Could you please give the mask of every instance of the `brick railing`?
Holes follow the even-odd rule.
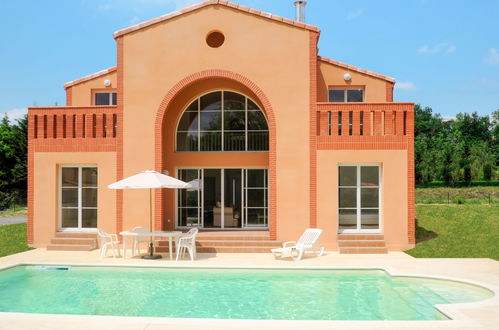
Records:
[[[413,103],[317,103],[317,137],[318,149],[346,149],[350,148],[357,149],[406,149],[408,138],[414,136],[414,118]]]

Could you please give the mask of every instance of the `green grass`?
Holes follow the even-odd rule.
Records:
[[[499,261],[499,207],[486,205],[468,205],[417,205],[416,210],[416,217],[417,221],[416,236],[418,242],[415,248],[404,252],[414,257],[429,258],[491,258]]]
[[[12,207],[4,211],[0,212],[0,217],[20,217],[27,216],[27,207],[25,206],[12,206]]]
[[[437,185],[433,187],[428,186],[426,187],[416,187],[416,204],[445,204],[449,203],[454,204],[490,204],[499,204],[499,186],[482,186],[460,187],[441,187]]]
[[[27,245],[27,223],[19,223],[21,224],[4,225],[0,227],[0,257],[1,257],[33,249]]]

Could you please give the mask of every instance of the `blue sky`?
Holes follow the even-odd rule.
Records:
[[[395,100],[416,102],[431,107],[445,117],[454,117],[457,113],[477,111],[484,116],[499,108],[499,0],[364,0],[349,1],[339,0],[309,0],[306,9],[306,22],[321,27],[320,55],[397,78]],[[1,0],[0,7],[0,114],[7,112],[14,118],[24,112],[26,107],[34,105],[65,105],[63,83],[115,65],[116,49],[112,34],[117,30],[175,10],[198,1],[184,0]],[[293,0],[238,0],[237,3],[290,18],[294,17]]]

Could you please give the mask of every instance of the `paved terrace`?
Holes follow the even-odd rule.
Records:
[[[21,253],[0,258],[0,268],[22,263],[121,265],[153,266],[160,267],[236,267],[331,268],[384,268],[393,275],[403,274],[422,275],[459,279],[483,285],[496,292],[496,296],[483,302],[444,306],[442,310],[454,319],[449,321],[283,321],[183,319],[63,315],[0,313],[0,329],[121,329],[197,329],[201,328],[218,329],[271,329],[340,329],[344,328],[383,329],[430,329],[434,328],[459,329],[499,329],[499,262],[489,259],[415,259],[401,252],[392,252],[385,255],[342,255],[335,252],[327,252],[324,256],[305,258],[298,262],[287,260],[274,260],[271,254],[198,254],[198,260],[193,262],[185,260],[177,262],[166,259],[156,260],[143,260],[139,258],[125,259],[108,257],[100,259],[98,250],[87,252],[46,251],[42,248]]]

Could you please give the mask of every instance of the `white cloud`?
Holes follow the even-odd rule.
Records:
[[[486,59],[485,57],[485,62],[494,65],[499,65],[499,51],[495,48],[491,48],[488,52]]]
[[[417,88],[414,83],[410,82],[396,82],[395,87],[395,89],[399,90],[408,91],[416,91],[417,89]]]
[[[131,24],[136,24],[139,20],[140,19],[136,16],[135,16],[131,18],[129,22]]]
[[[349,12],[347,16],[347,20],[353,20],[357,18],[358,18],[364,14],[365,10],[366,9],[362,8],[355,11]]]
[[[2,119],[4,115],[6,115],[11,123],[13,123],[16,121],[14,120],[20,119],[25,115],[27,114],[27,108],[17,108],[8,111],[2,114],[1,113]]]
[[[172,5],[172,3],[175,7],[175,9],[179,9],[198,3],[203,1],[197,0],[141,0],[142,2],[163,5]]]
[[[418,50],[418,53],[423,54],[434,54],[441,53],[448,54],[452,53],[456,51],[457,47],[448,43],[440,43],[434,46],[425,45],[421,46]]]

